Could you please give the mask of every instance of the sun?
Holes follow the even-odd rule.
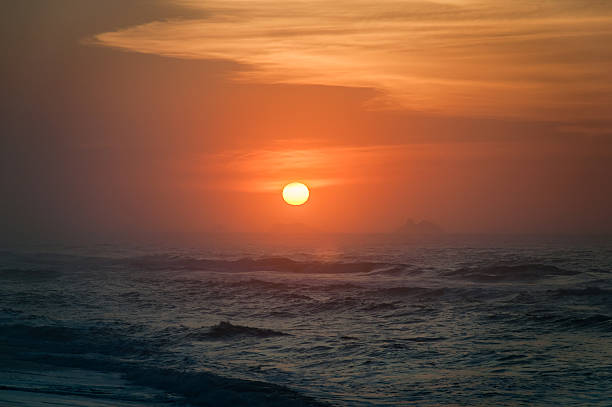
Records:
[[[297,182],[292,183],[288,184],[283,188],[282,196],[286,203],[296,206],[304,204],[309,198],[309,190],[305,184]]]

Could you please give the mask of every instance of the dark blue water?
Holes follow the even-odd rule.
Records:
[[[40,405],[60,397],[64,405],[101,405],[304,406],[326,404],[341,406],[473,406],[570,405],[609,406],[612,399],[612,247],[606,244],[592,245],[464,246],[380,244],[315,248],[267,248],[252,246],[242,249],[134,249],[111,247],[3,251],[0,260],[0,405]]]

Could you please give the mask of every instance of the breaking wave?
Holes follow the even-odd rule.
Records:
[[[286,336],[288,334],[270,329],[244,326],[231,324],[230,322],[223,321],[218,324],[207,329],[203,332],[199,330],[188,334],[187,336],[192,339],[200,340],[207,339],[227,339],[239,337],[253,337],[262,338],[282,336]]]

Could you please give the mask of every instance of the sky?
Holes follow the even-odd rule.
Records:
[[[301,223],[309,230],[324,232],[384,233],[395,230],[408,218],[433,221],[450,233],[524,233],[569,234],[612,233],[612,5],[609,1],[585,0],[383,0],[379,1],[165,0],[26,0],[1,2],[0,11],[3,52],[0,74],[0,176],[2,241],[35,240],[102,240],[194,237],[217,232],[293,232]],[[312,191],[308,204],[291,208],[280,198],[283,185],[293,181],[305,182]]]

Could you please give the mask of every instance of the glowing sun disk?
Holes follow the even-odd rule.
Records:
[[[296,182],[288,184],[283,188],[282,196],[286,203],[296,206],[304,204],[309,198],[309,191],[306,185],[302,183]]]

